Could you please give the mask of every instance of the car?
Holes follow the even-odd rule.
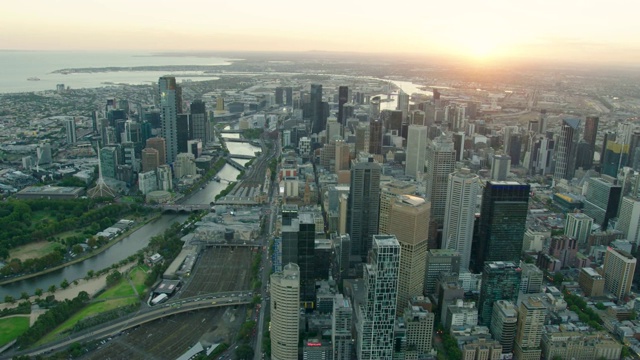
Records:
[[[212,302],[213,306],[214,305],[218,303],[215,301]]]

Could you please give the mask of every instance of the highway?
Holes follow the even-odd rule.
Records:
[[[102,338],[114,336],[130,328],[166,317],[185,312],[199,310],[208,308],[230,306],[249,304],[253,298],[253,293],[245,291],[240,291],[233,293],[226,292],[222,293],[205,295],[186,299],[181,299],[154,306],[149,308],[145,308],[130,316],[105,324],[76,333],[62,340],[44,345],[39,347],[17,352],[0,355],[0,359],[9,359],[15,356],[23,355],[34,356],[55,351],[70,345],[75,342],[84,342],[96,340]]]
[[[262,342],[265,323],[265,314],[268,314],[270,305],[267,299],[268,295],[267,288],[271,271],[271,257],[269,245],[270,240],[273,236],[274,227],[277,219],[279,195],[278,192],[278,181],[273,181],[269,190],[269,197],[270,215],[267,232],[267,236],[263,239],[263,243],[266,247],[263,253],[262,260],[262,281],[261,298],[262,296],[261,309],[257,325],[258,328],[255,339],[254,352],[254,360],[262,360]],[[280,137],[274,142],[276,150],[274,155],[269,156],[269,160],[274,156],[277,158],[280,156]],[[278,171],[280,164],[278,164],[276,171]]]

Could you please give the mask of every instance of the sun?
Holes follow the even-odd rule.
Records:
[[[490,58],[494,55],[495,48],[495,44],[492,43],[483,39],[476,39],[469,42],[467,46],[468,53],[467,55],[471,58],[477,60],[486,60]]]

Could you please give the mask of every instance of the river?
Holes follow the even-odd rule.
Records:
[[[163,214],[159,219],[143,226],[105,251],[93,257],[79,263],[68,266],[56,271],[40,276],[0,286],[0,301],[8,294],[18,299],[23,291],[32,295],[37,287],[45,290],[54,283],[57,287],[65,278],[70,282],[76,279],[83,278],[89,270],[100,270],[120,261],[135,253],[147,245],[151,237],[161,233],[175,222],[184,222],[189,216],[184,214]],[[216,195],[220,193],[227,185],[225,181],[220,182],[210,181],[204,188],[199,190],[182,203],[187,204],[208,204],[214,200]],[[239,171],[227,164],[217,173],[221,178],[235,181]],[[250,152],[254,147],[247,143],[234,143],[247,148],[242,150],[242,154]],[[243,161],[249,161],[244,159],[236,159]]]

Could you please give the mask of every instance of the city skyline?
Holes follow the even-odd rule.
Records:
[[[26,3],[7,3],[2,5],[0,49],[29,50],[140,50],[163,51],[322,51],[368,53],[413,54],[435,56],[452,56],[471,63],[488,64],[517,60],[538,61],[550,60],[580,63],[614,63],[631,65],[640,52],[636,39],[640,36],[640,30],[627,26],[634,21],[635,4],[597,1],[588,4],[569,1],[559,3],[545,0],[529,7],[524,11],[503,0],[487,4],[461,0],[447,3],[438,3],[435,9],[419,2],[408,2],[401,6],[369,6],[365,8],[358,4],[329,1],[314,7],[312,19],[308,8],[290,1],[280,2],[277,7],[264,2],[214,4],[201,2],[187,6],[176,6],[167,2],[140,1],[133,3],[116,0],[110,3],[110,9],[121,9],[115,22],[111,12],[98,5],[72,0],[56,3],[33,0]],[[334,23],[349,24],[349,32],[327,26],[326,19]],[[376,18],[385,19],[383,27],[379,26]],[[194,11],[205,15],[193,17]]]

